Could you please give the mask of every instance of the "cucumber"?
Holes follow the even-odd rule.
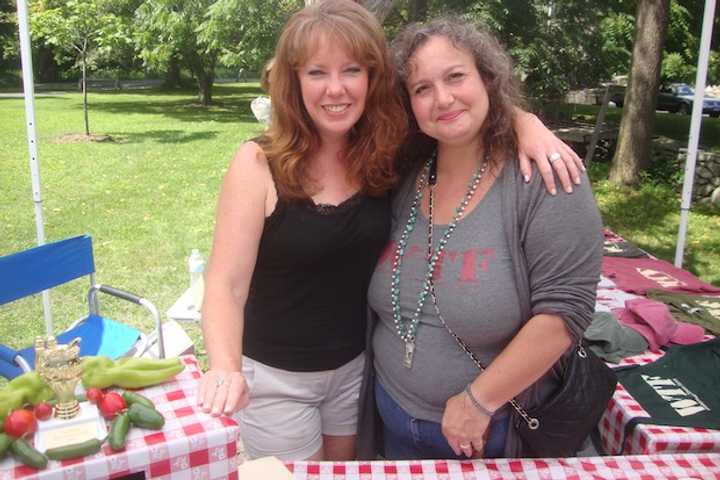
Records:
[[[124,450],[130,425],[130,416],[126,413],[121,413],[112,422],[110,433],[108,438],[110,447],[114,451]]]
[[[79,443],[49,449],[44,453],[49,459],[56,460],[63,460],[76,458],[94,454],[100,451],[102,443],[101,441],[95,438]]]
[[[127,405],[131,405],[137,403],[145,406],[152,409],[155,409],[155,406],[151,400],[144,396],[131,392],[125,391],[122,395]]]
[[[132,424],[139,427],[154,430],[160,430],[164,426],[165,420],[164,418],[157,410],[149,408],[139,403],[135,403],[130,405],[128,412],[129,417]]]
[[[28,442],[20,438],[13,441],[10,446],[11,451],[17,460],[26,465],[38,469],[43,469],[47,466],[48,458],[43,454],[31,446]]]
[[[11,443],[12,443],[12,439],[7,435],[3,433],[0,433],[0,459],[4,458],[9,448]]]

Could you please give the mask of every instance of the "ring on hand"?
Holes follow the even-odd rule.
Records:
[[[549,162],[552,163],[556,162],[556,161],[561,159],[561,157],[560,153],[556,152],[552,152],[548,157]]]
[[[218,388],[223,385],[225,381],[224,377],[216,377],[215,381],[216,385]]]
[[[468,443],[461,443],[459,446],[460,448],[464,450],[469,449],[472,447],[472,444]]]

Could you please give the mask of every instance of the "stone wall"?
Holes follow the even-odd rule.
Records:
[[[693,201],[705,203],[711,202],[716,205],[720,206],[720,154],[699,150],[695,168],[695,176],[693,188]],[[670,159],[675,161],[679,168],[684,169],[687,156],[686,144],[665,138],[660,138],[653,140],[653,161],[664,159]]]

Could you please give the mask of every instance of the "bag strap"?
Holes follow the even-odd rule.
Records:
[[[458,345],[478,368],[481,372],[485,372],[485,368],[473,352],[469,348],[466,344],[453,330],[444,319],[440,311],[432,277],[430,275],[429,282],[429,291],[436,314],[443,326],[454,339]],[[433,193],[436,177],[430,179],[428,183],[429,192],[428,201],[428,231],[427,236],[428,258],[432,258],[433,243],[432,239],[433,235]],[[540,426],[540,421],[537,417],[533,417],[521,406],[514,396],[508,402],[518,414],[526,423],[530,430],[537,430]],[[586,358],[587,354],[582,345],[582,337],[578,341],[578,355],[582,358]]]
[[[448,332],[455,340],[458,345],[481,371],[482,373],[485,369],[474,353],[469,348],[465,343],[452,329],[446,322],[440,312],[435,291],[434,284],[431,279],[430,286],[430,292],[437,317]],[[526,423],[530,430],[537,430],[540,426],[540,422],[538,418],[530,416],[526,410],[519,404],[515,398],[511,398],[508,402],[518,414]]]

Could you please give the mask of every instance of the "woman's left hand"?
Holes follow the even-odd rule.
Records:
[[[484,449],[485,440],[489,432],[488,428],[491,418],[477,410],[470,402],[465,393],[461,392],[447,401],[442,420],[442,432],[456,455],[464,455],[469,458],[482,456]]]
[[[553,169],[557,174],[563,189],[568,193],[572,193],[572,184],[580,185],[580,170],[585,171],[584,163],[574,151],[551,131],[533,114],[526,112],[518,111],[515,116],[515,128],[518,141],[518,153],[521,171],[526,183],[530,180],[532,172],[530,164],[531,160],[535,162],[548,191],[554,195],[556,191]]]

